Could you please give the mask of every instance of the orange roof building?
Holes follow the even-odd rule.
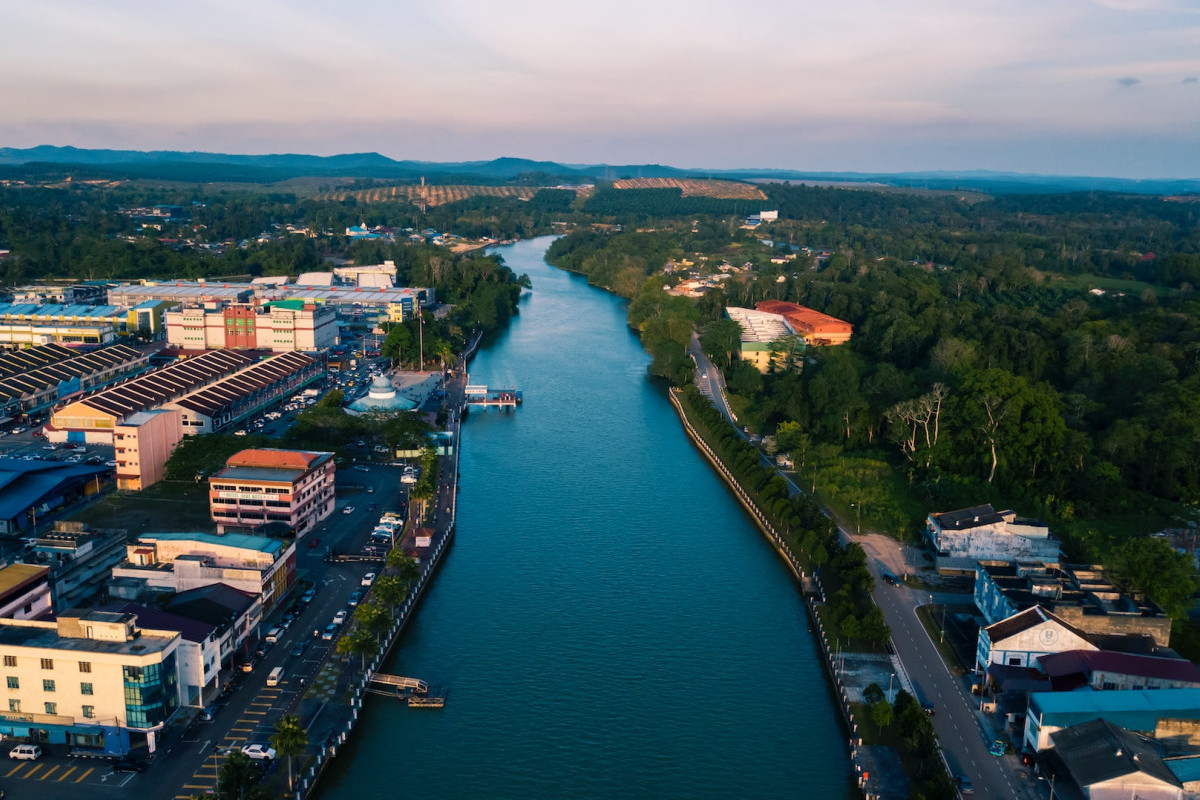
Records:
[[[807,345],[837,345],[849,341],[853,328],[851,324],[809,308],[791,302],[776,300],[767,300],[756,303],[757,310],[769,313],[782,315],[802,338]]]
[[[333,453],[263,448],[242,450],[227,459],[226,468],[209,478],[210,513],[220,532],[252,530],[266,523],[276,522],[287,524],[298,538],[304,536],[334,511],[335,466]]]

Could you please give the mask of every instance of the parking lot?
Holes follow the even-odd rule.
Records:
[[[10,787],[16,782],[35,784],[42,783],[48,788],[50,784],[77,785],[82,788],[100,786],[119,787],[138,777],[137,772],[119,773],[114,771],[111,762],[92,758],[43,756],[36,760],[22,761],[11,761],[9,765],[0,766],[3,771],[0,775],[4,787]],[[58,796],[60,787],[56,787],[53,796]],[[37,792],[41,795],[45,790],[38,787]]]

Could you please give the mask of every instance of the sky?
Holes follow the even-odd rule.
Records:
[[[67,145],[87,148],[327,155],[373,151],[398,160],[471,161],[511,156],[578,164],[666,164],[689,169],[771,168],[819,171],[987,170],[1139,178],[1200,178],[1200,0],[697,0],[341,0],[192,0],[188,3],[117,0],[0,0],[0,147]]]

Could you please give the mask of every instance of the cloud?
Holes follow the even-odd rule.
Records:
[[[1194,84],[1200,82],[1200,79],[1197,78],[1197,76],[1188,76],[1183,79],[1182,84]]]
[[[1141,83],[1140,79],[1128,77],[1117,79],[1116,83],[1124,87],[1129,88],[1136,86]]]

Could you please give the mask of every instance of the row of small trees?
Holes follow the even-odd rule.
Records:
[[[764,466],[761,454],[732,428],[716,408],[693,385],[682,390],[681,401],[689,419],[741,485],[787,540],[806,568],[819,573],[826,592],[826,604],[822,616],[831,637],[858,641],[870,648],[884,648],[891,633],[879,608],[870,600],[874,580],[867,567],[866,554],[858,544],[842,545],[835,525],[812,499],[802,494],[790,494],[788,483],[773,469]]]

